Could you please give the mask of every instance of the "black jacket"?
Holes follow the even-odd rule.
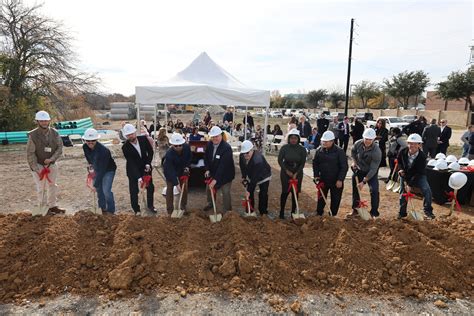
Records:
[[[189,167],[191,160],[191,152],[190,147],[186,142],[183,146],[181,155],[178,154],[173,148],[169,148],[166,153],[164,158],[163,165],[164,175],[167,181],[171,182],[174,186],[179,185],[178,178],[183,175],[184,168]]]
[[[350,125],[351,124],[347,123],[347,131],[346,128],[344,120],[343,122],[338,122],[338,130],[339,130],[338,134],[338,138],[344,139],[342,138],[346,137],[349,137],[350,133]]]
[[[263,156],[260,152],[254,151],[251,159],[247,162],[245,159],[243,154],[240,154],[239,159],[239,163],[242,176],[243,179],[248,179],[249,182],[247,188],[247,192],[252,192],[255,190],[257,183],[267,178],[271,177],[271,167]]]
[[[408,156],[408,147],[401,150],[398,155],[397,160],[398,158],[398,166],[399,170],[402,170],[406,173],[404,178],[406,182],[409,186],[413,186],[415,182],[419,179],[420,176],[425,175],[426,161],[426,156],[423,151],[419,150],[418,155],[415,159],[411,167],[408,166],[409,161]]]
[[[254,127],[254,120],[252,116],[251,115],[247,115],[247,123],[251,129],[252,128]],[[243,121],[244,127],[245,125],[245,117],[244,115]]]
[[[444,144],[448,145],[449,147],[449,141],[452,135],[452,131],[450,127],[449,126],[445,126],[440,135],[440,141]]]
[[[470,147],[469,151],[469,155],[474,155],[474,133],[471,133],[469,140]]]
[[[346,155],[343,149],[335,145],[333,145],[330,149],[326,149],[321,146],[316,150],[315,155],[313,161],[313,173],[314,177],[319,178],[326,184],[329,186],[335,185],[336,181],[344,181],[345,178],[348,171],[348,163]]]
[[[305,121],[303,127],[302,123],[299,123],[297,126],[298,131],[300,131],[300,136],[304,138],[306,138],[310,136],[312,132],[312,130],[311,126],[309,122]]]
[[[362,136],[365,129],[364,125],[361,123],[356,121],[352,127],[351,134],[354,140],[354,142],[360,139],[362,139]]]
[[[204,161],[206,170],[210,171],[210,176],[216,180],[216,189],[217,189],[233,180],[235,176],[235,171],[232,148],[228,143],[222,140],[217,149],[214,158],[213,155],[213,145],[212,141],[209,141],[206,148]]]
[[[429,126],[425,127],[425,128],[422,135],[423,145],[428,148],[436,148],[438,144],[438,138],[440,137],[441,131],[439,127],[435,124],[430,124]]]
[[[95,177],[94,186],[97,187],[101,184],[103,177],[107,172],[111,171],[115,171],[117,167],[113,158],[112,158],[110,150],[99,142],[98,141],[92,151],[86,144],[83,145],[83,149],[87,162],[92,166],[94,170],[96,175]]]
[[[153,155],[153,149],[149,141],[146,136],[136,136],[140,147],[141,153],[141,157],[131,143],[127,140],[122,147],[123,154],[126,160],[126,173],[128,177],[133,179],[137,179],[141,178],[144,174],[145,165],[152,165]]]
[[[321,118],[317,120],[317,126],[318,130],[321,134],[328,130],[329,124],[329,120],[325,118]]]

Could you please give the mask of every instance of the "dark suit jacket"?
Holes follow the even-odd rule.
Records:
[[[312,128],[309,122],[305,121],[303,127],[302,123],[299,123],[297,126],[298,131],[300,131],[300,136],[305,138],[309,137],[312,133]]]
[[[206,148],[204,161],[206,170],[210,170],[210,176],[216,180],[216,189],[217,189],[233,180],[235,176],[235,170],[233,156],[233,152],[231,147],[226,141],[221,141],[213,158],[213,145],[212,141],[209,141]]]
[[[137,137],[141,152],[141,157],[131,143],[127,140],[122,147],[123,154],[126,160],[126,173],[128,177],[134,179],[138,179],[144,175],[144,170],[146,164],[152,165],[153,155],[153,149],[151,145],[146,136],[139,136]]]
[[[422,139],[424,143],[423,145],[427,147],[428,148],[436,148],[438,144],[437,142],[439,137],[440,137],[441,131],[439,127],[435,124],[431,124],[425,128],[422,135]]]
[[[444,144],[449,145],[449,139],[451,138],[452,132],[451,128],[449,126],[445,126],[443,130],[440,135],[440,141]]]

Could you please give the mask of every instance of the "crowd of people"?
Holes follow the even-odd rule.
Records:
[[[314,182],[324,195],[331,193],[330,215],[337,215],[344,188],[344,180],[350,167],[346,153],[349,134],[353,137],[354,142],[350,153],[352,174],[352,217],[358,216],[357,208],[361,207],[360,191],[367,185],[370,191],[370,214],[375,220],[379,215],[379,185],[378,172],[384,161],[387,142],[388,146],[387,154],[391,171],[401,177],[399,218],[407,217],[405,193],[416,187],[422,191],[424,200],[424,211],[427,218],[434,218],[430,190],[425,173],[428,158],[432,145],[428,140],[432,133],[438,137],[436,151],[442,152],[449,143],[449,137],[442,139],[442,134],[448,132],[446,121],[442,121],[439,133],[433,132],[436,121],[432,121],[430,126],[425,126],[419,135],[421,118],[402,130],[395,128],[389,133],[383,120],[378,120],[375,128],[363,129],[359,138],[357,119],[351,126],[347,117],[341,122],[328,120],[322,117],[317,121],[316,127],[312,128],[306,118],[302,117],[297,120],[292,119],[289,123],[285,141],[278,154],[281,187],[280,202],[280,218],[284,219],[288,195],[292,195],[291,213],[297,209],[297,199],[303,185],[303,169],[306,163],[308,145],[315,149],[312,165]],[[29,133],[27,148],[27,159],[35,181],[40,200],[48,187],[48,212],[52,214],[65,213],[57,205],[57,161],[62,155],[62,141],[57,131],[50,127],[50,116],[43,110],[36,114],[37,128]],[[143,211],[138,198],[139,192],[146,190],[146,210],[155,213],[153,176],[152,175],[155,139],[151,138],[150,130],[142,121],[139,134],[134,125],[125,122],[120,133],[125,139],[122,149],[126,162],[126,174],[128,178],[131,208],[137,214]],[[204,160],[205,176],[207,187],[208,203],[203,210],[209,210],[212,206],[212,194],[219,192],[222,198],[224,212],[232,210],[232,184],[236,176],[234,164],[233,150],[226,140],[226,130],[214,124],[208,128]],[[182,132],[185,127],[178,119],[168,140],[166,127],[160,127],[155,140],[167,145],[162,147],[158,146],[167,187],[166,194],[166,209],[170,215],[173,210],[174,187],[180,192],[192,172],[190,147],[188,143],[192,136],[201,139],[195,132],[197,126],[187,135]],[[99,206],[104,214],[114,214],[115,206],[112,185],[117,167],[109,149],[99,142],[100,134],[92,127],[83,134],[83,149],[93,183],[93,188],[97,193]],[[268,190],[272,175],[271,168],[260,150],[258,141],[251,139],[243,142],[240,148],[239,163],[246,198],[253,209],[256,188],[259,187],[258,210],[262,216],[268,213]],[[326,201],[318,193],[315,197],[317,204],[316,213],[322,216]],[[232,116],[227,112],[223,126],[232,126]],[[188,192],[184,192],[180,208],[186,209]],[[473,129],[470,125],[469,141],[471,150],[473,146]],[[302,135],[306,136],[308,144],[302,144]],[[212,124],[209,113],[203,118]],[[409,133],[406,140],[402,134]],[[279,127],[277,132],[283,134]]]

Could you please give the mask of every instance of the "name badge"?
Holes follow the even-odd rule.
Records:
[[[220,155],[216,155],[215,157],[216,159],[220,159]]]
[[[52,148],[48,147],[46,147],[45,146],[44,151],[49,153],[52,152]]]

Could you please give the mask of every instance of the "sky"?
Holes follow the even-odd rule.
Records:
[[[379,82],[403,71],[422,70],[429,73],[432,83],[444,80],[451,71],[467,69],[473,37],[473,1],[383,1],[325,1],[247,0],[229,1],[135,0],[131,1],[87,0],[76,1],[44,0],[41,13],[61,22],[73,37],[80,69],[95,73],[102,79],[100,90],[104,93],[134,94],[135,86],[150,85],[169,79],[189,65],[204,50],[218,64],[250,87],[268,90],[278,90],[283,94],[309,91],[314,89],[345,90],[347,71],[350,23],[352,17],[355,21],[351,84],[366,80]],[[27,4],[39,3],[26,0]]]

